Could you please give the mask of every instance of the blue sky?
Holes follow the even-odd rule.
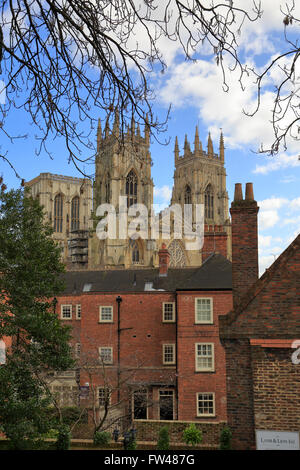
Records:
[[[174,162],[173,152],[175,136],[178,136],[179,144],[182,151],[186,133],[192,147],[197,124],[202,144],[205,149],[209,130],[212,135],[215,150],[218,149],[220,131],[222,127],[225,141],[225,164],[227,172],[227,187],[231,203],[235,183],[253,182],[255,197],[259,204],[259,254],[261,274],[300,232],[300,162],[298,158],[300,151],[300,142],[290,141],[286,152],[280,152],[277,156],[271,157],[255,153],[263,142],[267,146],[272,137],[270,122],[271,116],[270,111],[274,96],[274,87],[281,74],[279,66],[271,72],[263,90],[261,108],[254,117],[247,117],[243,112],[243,108],[250,111],[255,108],[256,98],[253,76],[244,79],[244,91],[240,86],[236,72],[227,72],[228,93],[223,92],[221,73],[214,60],[204,46],[197,56],[197,62],[188,62],[184,60],[178,43],[168,43],[165,39],[161,45],[161,50],[166,57],[168,68],[164,74],[154,74],[149,78],[157,93],[154,108],[162,117],[171,103],[172,107],[167,133],[160,138],[171,138],[169,145],[160,145],[153,140],[151,148],[153,162],[152,175],[155,186],[155,203],[165,204],[169,202],[173,182]],[[8,156],[23,179],[30,180],[42,172],[81,176],[72,164],[68,164],[66,151],[62,139],[52,142],[53,160],[44,152],[38,158],[35,154],[36,145],[35,138],[36,130],[30,124],[28,116],[21,110],[9,116],[9,128],[14,135],[28,133],[28,139],[14,141],[13,145],[2,136],[1,141],[2,149],[8,149]],[[280,11],[280,5],[284,4],[278,0],[263,0],[262,5],[264,13],[260,20],[252,24],[246,24],[239,39],[241,57],[243,62],[261,68],[286,46],[283,39],[283,17]],[[0,160],[0,172],[4,177],[8,188],[19,187],[19,181],[7,164]],[[294,35],[299,35],[299,27],[296,22],[290,29]],[[243,7],[252,2],[238,0]],[[91,170],[89,166],[82,167],[88,174]],[[296,7],[300,19],[300,6]]]

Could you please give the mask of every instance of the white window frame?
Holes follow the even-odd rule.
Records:
[[[97,393],[98,399],[98,404],[100,408],[102,408],[106,405],[100,404],[100,390],[104,390],[105,392],[105,387],[103,386],[99,386],[98,389],[98,395]],[[108,405],[109,407],[111,403],[111,390],[109,390],[109,394]]]
[[[64,320],[72,320],[72,304],[62,304],[61,307],[61,319]],[[63,314],[64,307],[70,307],[70,317],[64,317]]]
[[[215,360],[214,347],[214,343],[210,343],[203,342],[199,343],[195,343],[195,371],[200,372],[214,372],[215,370]],[[210,358],[211,356],[212,362],[212,366],[210,367],[203,367],[199,366],[198,362],[198,358],[202,357],[206,358],[204,357]],[[198,350],[198,346],[211,346],[211,355],[199,355]]]
[[[166,365],[174,365],[176,362],[176,357],[175,344],[173,343],[169,343],[167,344],[163,344],[163,364]],[[165,359],[166,349],[167,347],[171,347],[172,349],[172,361],[166,361]]]
[[[109,305],[104,305],[106,306],[100,306],[99,309],[99,323],[113,323],[113,306]],[[111,310],[111,318],[109,319],[103,319],[102,316],[102,309],[104,309],[105,308],[110,308]]]
[[[77,320],[81,320],[81,304],[76,304],[76,318]]]
[[[102,363],[103,361],[103,364],[113,364],[113,348],[108,346],[101,346],[103,347],[99,347],[99,358]],[[102,349],[110,350],[110,360],[104,360],[102,359],[101,361],[101,350],[104,350]]]
[[[75,355],[78,359],[80,357],[81,347],[81,343],[76,343],[75,346]]]
[[[174,323],[175,321],[175,302],[163,302],[162,309],[162,321],[165,323]],[[165,305],[169,305],[170,303],[172,306],[172,319],[166,319],[165,316]]]
[[[213,324],[213,298],[211,297],[196,297],[195,300],[195,324]],[[201,300],[210,300],[210,319],[208,320],[199,320],[198,315],[198,301]]]
[[[196,395],[196,411],[197,417],[213,417],[216,415],[215,412],[215,393],[213,392],[198,392]],[[205,395],[210,396],[212,396],[212,400],[211,400],[207,398],[207,401],[212,401],[213,407],[213,412],[211,413],[200,413],[199,406],[199,397],[200,395],[205,396]]]

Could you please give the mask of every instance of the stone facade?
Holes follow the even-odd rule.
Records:
[[[78,178],[48,173],[41,173],[39,176],[25,183],[26,187],[30,188],[32,196],[38,199],[44,209],[45,217],[45,222],[49,223],[54,229],[53,237],[61,246],[63,260],[68,264],[72,259],[72,246],[70,252],[69,245],[72,240],[73,248],[79,250],[77,240],[80,239],[79,255],[81,263],[87,261],[87,238],[88,231],[91,225],[92,197],[92,184],[90,180],[83,178]],[[74,251],[75,259],[77,262],[76,251]]]

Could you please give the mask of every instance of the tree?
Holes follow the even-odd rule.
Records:
[[[222,55],[228,52],[238,64],[236,34],[245,21],[255,21],[262,13],[254,1],[250,12],[236,7],[232,1],[227,4],[205,5],[199,0],[187,1],[173,0],[166,2],[147,0],[141,2],[116,0],[112,2],[107,0],[19,0],[15,3],[4,0],[0,8],[0,63],[5,89],[6,100],[0,107],[0,129],[3,137],[12,140],[23,135],[12,135],[6,123],[7,118],[14,109],[22,109],[28,112],[33,123],[39,131],[37,152],[48,151],[48,138],[64,137],[69,158],[79,170],[80,163],[96,154],[94,145],[82,124],[88,122],[91,131],[95,126],[100,111],[103,119],[118,110],[121,117],[121,130],[133,119],[158,131],[165,129],[164,122],[159,121],[153,116],[151,103],[154,95],[147,80],[152,72],[165,71],[166,63],[160,48],[160,40],[179,43],[187,59],[194,60],[194,55],[205,42],[211,49],[219,65],[223,68]],[[81,143],[89,150],[90,155],[83,159],[81,155]],[[2,151],[1,158],[12,165],[6,153]],[[0,85],[0,98],[5,95]]]
[[[60,260],[60,250],[51,237],[51,228],[43,223],[43,211],[38,202],[27,195],[27,192],[22,189],[6,192],[2,185],[0,196],[0,337],[12,337],[12,345],[6,352],[6,361],[0,368],[0,422],[5,433],[16,448],[21,448],[25,439],[30,440],[47,431],[51,426],[46,412],[51,400],[46,383],[45,375],[48,370],[65,370],[73,366],[69,347],[70,335],[69,329],[62,325],[55,311],[55,296],[61,292],[63,285],[61,277],[64,268]]]

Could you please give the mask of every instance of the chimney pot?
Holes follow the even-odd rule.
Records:
[[[235,202],[237,201],[241,201],[243,200],[242,185],[241,183],[236,183],[235,186],[234,200]]]
[[[254,201],[253,184],[254,183],[246,183],[246,187],[245,200],[252,201]]]

